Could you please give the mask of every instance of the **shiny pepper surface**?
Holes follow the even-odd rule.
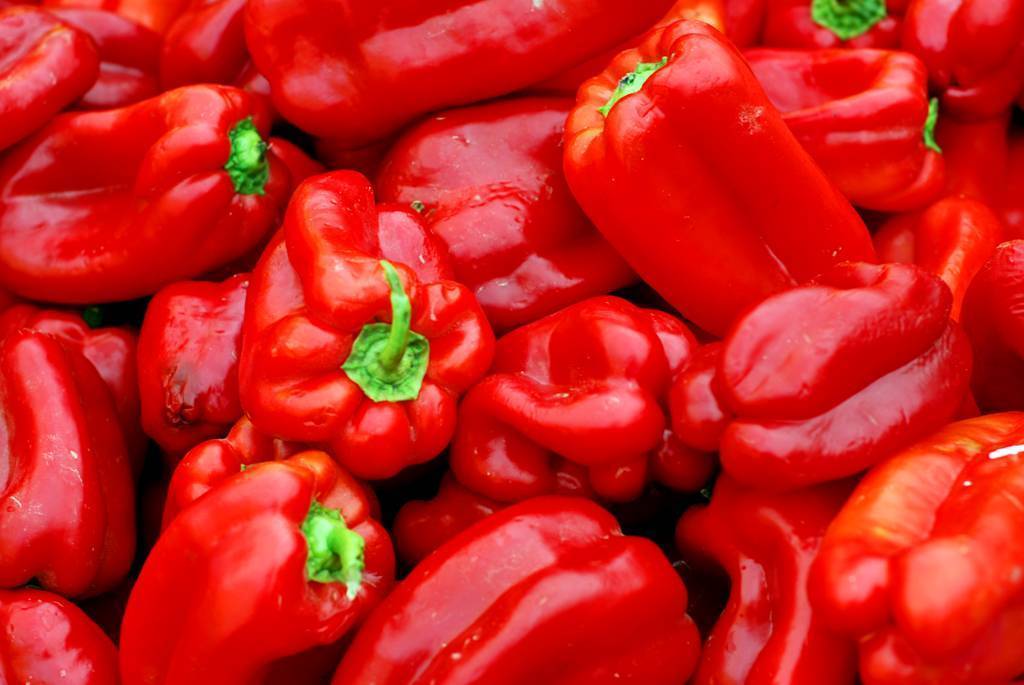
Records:
[[[867,48],[886,49],[898,48],[902,32],[902,16],[907,0],[849,0],[842,2],[830,0],[726,0],[728,6],[737,6],[734,14],[747,17],[746,23],[754,23],[760,9],[762,19],[760,44],[767,46],[798,49],[834,48],[857,49]]]
[[[113,12],[159,33],[163,33],[178,15],[182,13],[190,0],[43,0],[42,4],[46,7],[59,7],[97,9]]]

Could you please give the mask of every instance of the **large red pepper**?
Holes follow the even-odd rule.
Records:
[[[121,633],[121,669],[124,685],[213,683],[236,685],[272,682],[302,684],[322,683],[331,666],[317,676],[303,660],[321,661],[317,653],[325,649],[337,656],[340,642],[387,592],[394,578],[394,557],[386,530],[371,517],[371,508],[362,486],[323,452],[303,452],[284,460],[246,466],[236,460],[233,472],[215,472],[211,489],[171,521],[148,557],[128,601]]]
[[[782,112],[785,123],[823,171],[853,204],[867,209],[901,211],[921,207],[937,197],[943,187],[943,158],[934,138],[938,101],[929,104],[926,72],[921,61],[906,53],[876,50],[798,50],[756,49],[747,51],[744,56],[774,106]]]
[[[505,330],[528,323],[582,299],[621,288],[635,278],[618,254],[607,244],[579,208],[566,185],[562,169],[562,136],[571,101],[551,98],[522,98],[442,113],[406,133],[390,150],[378,177],[377,187],[381,200],[405,203],[419,208],[431,230],[446,244],[457,278],[471,288],[496,329]]]
[[[760,44],[768,46],[801,49],[840,48],[861,48],[890,49],[899,47],[902,30],[902,16],[906,0],[790,0],[761,0],[764,6]],[[750,6],[749,0],[727,0],[728,5]]]
[[[76,606],[62,597],[35,589],[22,589],[15,591],[0,591],[0,625],[5,626],[0,636],[0,682],[12,685],[19,683],[35,685],[115,685],[119,682],[117,650],[109,638]]]
[[[860,676],[865,685],[1003,685],[1024,671],[1024,654],[1019,647],[1024,636],[1024,560],[1019,542],[1024,530],[1024,514],[1019,503],[1024,495],[1024,413],[995,414],[952,424],[876,467],[865,477],[827,531],[809,580],[814,606],[832,627],[860,639]]]
[[[723,334],[739,312],[772,294],[811,279],[838,261],[874,259],[870,236],[856,212],[820,170],[787,127],[739,53],[720,33],[702,23],[683,21],[651,32],[638,48],[621,53],[602,75],[584,84],[566,127],[565,169],[571,188],[589,217],[639,274],[689,320],[714,333]]]
[[[716,482],[709,506],[689,508],[679,522],[676,533],[677,544],[688,564],[712,562],[724,568],[732,582],[728,604],[706,641],[693,685],[853,685],[856,674],[856,644],[851,638],[832,633],[811,605],[806,581],[826,529],[849,495],[851,485],[845,482],[779,495],[741,486],[725,475]]]
[[[494,337],[484,315],[468,288],[447,279],[442,257],[413,210],[375,205],[370,183],[356,172],[336,172],[309,179],[294,192],[281,234],[272,242],[252,275],[246,308],[240,374],[242,406],[259,429],[286,439],[325,444],[342,464],[362,478],[383,478],[438,455],[452,438],[458,397],[487,371],[493,355]]]
[[[382,0],[373,4],[360,0],[322,0],[297,3],[293,0],[249,0],[246,18],[247,41],[257,68],[270,80],[275,104],[288,120],[316,135],[343,141],[352,148],[384,137],[425,113],[516,91],[551,76],[649,28],[669,6],[672,0],[548,0],[530,3],[519,0],[488,0],[467,4],[461,0]]]
[[[252,96],[230,87],[195,86],[168,92],[158,97],[123,109],[65,115],[57,119],[0,163],[0,282],[18,294],[46,301],[85,303],[121,300],[150,294],[166,283],[202,274],[240,257],[263,240],[276,220],[290,186],[288,171],[263,141],[268,121]]]
[[[98,594],[115,586],[128,571],[135,548],[134,503],[132,473],[111,394],[91,363],[81,354],[69,349],[50,335],[24,330],[8,335],[0,347],[0,412],[3,416],[5,449],[0,497],[0,587],[14,587],[34,580],[46,589],[68,596]]]
[[[183,12],[190,0],[42,0],[42,4],[47,7],[57,7],[99,9],[116,13],[159,33],[163,33],[168,28],[175,18]]]
[[[99,57],[88,35],[46,12],[31,7],[14,7],[0,11],[0,124],[0,149],[8,148],[44,125],[56,114],[88,91],[95,81],[99,72]]]
[[[458,535],[416,567],[370,617],[353,642],[333,679],[333,685],[425,685],[429,683],[487,683],[491,685],[520,685],[525,682],[602,685],[625,682],[670,685],[687,682],[699,652],[697,631],[686,613],[686,588],[660,550],[649,540],[623,536],[614,518],[595,504],[579,498],[534,498],[497,513]]]

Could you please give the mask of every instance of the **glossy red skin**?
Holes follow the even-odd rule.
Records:
[[[119,684],[117,651],[110,639],[74,604],[60,596],[39,590],[26,588],[13,591],[0,591],[0,624],[5,626],[0,643],[0,683],[30,683],[34,685],[115,685]]]
[[[383,138],[423,114],[516,91],[543,80],[642,31],[654,23],[670,5],[670,0],[551,0],[526,5],[518,0],[489,0],[468,4],[460,0],[383,0],[369,5],[361,0],[249,0],[246,17],[246,37],[255,64],[271,83],[275,105],[288,120],[314,135],[342,140],[352,148]]]
[[[720,34],[701,22],[680,22],[649,33],[638,48],[621,53],[602,75],[584,84],[566,126],[565,171],[574,195],[600,231],[646,282],[688,319],[712,333],[722,335],[740,312],[770,295],[809,280],[841,260],[873,260],[874,254],[866,228],[847,200],[835,189],[788,129],[736,49]],[[619,100],[605,118],[597,109],[605,105],[620,79],[640,62],[656,62],[669,54],[668,64],[649,77],[642,89]]]
[[[1007,229],[1009,237],[1018,238],[1024,238],[1024,136],[1019,133],[1010,137],[1008,151],[1007,169],[1003,185],[1003,192],[996,206],[1000,207],[1002,217]]]
[[[76,107],[82,109],[103,109],[125,107],[155,96],[161,92],[157,79],[161,38],[159,34],[135,22],[113,12],[102,10],[67,8],[51,8],[50,12],[64,21],[88,34],[95,44],[99,55],[99,76],[92,88],[76,102]]]
[[[334,172],[307,180],[294,192],[281,234],[272,242],[253,273],[246,308],[240,374],[242,406],[259,429],[283,438],[328,445],[338,460],[359,477],[373,479],[392,477],[405,467],[434,458],[446,447],[454,431],[456,402],[463,392],[486,372],[493,355],[494,337],[483,313],[467,288],[445,277],[441,253],[413,210],[375,205],[369,181],[355,172]],[[379,261],[386,258],[396,266],[412,305],[412,330],[426,337],[432,346],[425,379],[416,400],[373,403],[341,368],[364,324],[391,320],[390,294]]]
[[[933,87],[941,93],[943,110],[963,118],[983,118],[997,115],[1008,109],[1024,87],[1024,0],[911,0],[906,14],[902,48],[922,58],[927,67]]]
[[[95,81],[99,72],[99,57],[88,35],[46,12],[28,7],[14,7],[0,11],[0,149],[5,149],[22,140],[45,124],[55,115],[88,91]]]
[[[672,375],[689,360],[697,342],[681,322],[659,311],[641,309],[624,300],[608,296],[586,300],[508,334],[499,341],[490,374],[471,389],[460,407],[459,426],[450,449],[450,465],[457,479],[469,489],[504,503],[559,492],[559,469],[566,460],[586,469],[589,485],[600,498],[626,502],[640,495],[649,477],[649,460],[665,439],[667,421],[663,405]],[[666,347],[683,347],[684,353],[670,361]]]
[[[165,530],[146,561],[128,603],[121,634],[121,671],[124,685],[195,683],[249,684],[266,682],[275,663],[340,642],[389,591],[394,577],[394,556],[386,530],[372,518],[370,504],[361,485],[323,452],[303,452],[286,460],[257,464],[219,480],[210,491],[178,515]],[[365,571],[356,597],[349,599],[344,584],[311,582],[306,575],[308,544],[300,528],[314,501],[328,508],[339,509],[347,526],[365,539]],[[320,683],[329,672],[292,674],[291,683]]]
[[[43,0],[42,5],[48,8],[66,7],[73,8],[100,9],[116,13],[159,33],[163,33],[170,25],[176,17],[182,13],[190,0]]]
[[[194,83],[234,83],[249,63],[249,57],[245,42],[243,16],[247,0],[192,0],[187,9],[176,20],[167,33],[160,62],[161,82],[166,89]]]
[[[457,278],[471,288],[495,328],[501,332],[534,321],[573,303],[626,286],[636,277],[586,218],[569,191],[562,169],[562,136],[571,101],[554,98],[519,98],[441,113],[404,134],[391,149],[376,180],[381,201],[424,204],[424,220],[448,249]]]
[[[901,211],[921,207],[937,197],[943,188],[944,172],[943,155],[925,147],[922,135],[929,108],[927,74],[921,61],[910,55],[894,51],[842,49],[812,51],[802,50],[752,49],[743,54],[772,103],[782,112],[785,123],[829,178],[852,203],[866,209]]]
[[[491,516],[458,535],[417,566],[370,617],[353,642],[334,677],[333,685],[448,685],[478,683],[517,685],[526,682],[600,685],[623,682],[664,685],[685,683],[697,658],[699,637],[686,611],[687,590],[657,546],[645,539],[623,536],[613,517],[595,504],[579,498],[540,497],[515,505]]]
[[[1019,538],[1024,521],[1017,502],[1024,478],[1019,446],[1024,436],[1024,413],[993,414],[952,424],[874,468],[859,485],[827,531],[809,581],[814,606],[833,628],[860,638],[860,674],[865,685],[912,684],[957,685],[992,685],[1005,683],[1024,670],[1024,658],[1018,646],[1024,633]],[[990,454],[1010,445],[1009,453]]]
[[[741,483],[771,490],[790,489],[842,478],[863,470],[951,420],[964,400],[971,371],[971,348],[959,326],[948,318],[953,298],[942,280],[913,265],[842,264],[820,278],[818,283],[772,297],[741,318],[725,340],[718,375],[722,398],[735,416],[723,435],[720,455],[724,470]]]
[[[946,163],[946,195],[961,195],[973,198],[995,207],[999,205],[1001,190],[1005,187],[1008,164],[1008,131],[1009,115],[1005,111],[1002,115],[974,121],[962,121],[953,116],[940,116],[936,132],[937,142],[941,146]]]
[[[712,561],[728,573],[731,583],[729,602],[706,641],[693,685],[852,685],[856,678],[856,644],[851,638],[832,633],[810,603],[806,581],[827,527],[846,499],[852,484],[845,482],[779,495],[741,486],[727,476],[717,479],[709,506],[692,507],[681,517],[676,532],[677,545],[688,563]]]
[[[223,282],[179,282],[164,288],[155,295],[148,305],[139,338],[139,374],[143,428],[170,457],[179,456],[204,440],[222,435],[242,414],[238,386],[238,362],[249,274],[239,274]]]
[[[82,355],[68,349],[50,335],[21,330],[6,337],[0,349],[0,385],[5,439],[0,467],[0,553],[0,587],[12,588],[33,580],[43,588],[70,597],[94,595],[113,588],[127,573],[135,550],[134,492],[130,465],[111,395],[93,365]]]
[[[270,176],[265,195],[239,195],[224,168],[231,151],[229,131],[250,115],[265,136],[268,122],[253,97],[239,90],[220,86],[191,86],[122,109],[62,115],[0,163],[0,281],[16,293],[42,301],[91,304],[129,299],[151,294],[167,283],[203,274],[237,258],[263,240],[278,217],[290,185],[287,169],[269,152]]]
[[[811,16],[811,0],[764,0],[764,16],[760,44],[774,47],[800,49],[849,48],[899,49],[903,27],[901,2],[887,2],[888,15],[860,36],[844,41],[829,29],[816,23]],[[739,0],[728,0],[731,5]]]
[[[717,387],[717,371],[720,363],[722,343],[711,343],[700,348],[691,361],[673,381],[669,396],[672,432],[683,444],[693,449],[705,452],[716,452],[719,448],[724,433],[732,416],[725,406]]]

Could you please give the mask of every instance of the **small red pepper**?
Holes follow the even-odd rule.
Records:
[[[0,623],[5,629],[0,635],[0,682],[12,685],[19,683],[38,685],[115,685],[119,682],[117,650],[109,638],[75,605],[62,597],[40,590],[26,588],[13,591],[0,591]]]
[[[168,28],[175,18],[183,12],[190,0],[43,0],[42,4],[47,7],[57,7],[99,9],[116,13],[159,33],[163,33]]]
[[[812,279],[838,261],[874,259],[869,233],[847,200],[836,190],[791,133],[739,53],[720,33],[700,22],[681,21],[648,34],[638,48],[621,53],[602,75],[584,84],[566,127],[565,170],[571,189],[595,225],[641,277],[690,320],[713,333],[722,334],[741,311],[772,294]]]
[[[767,46],[798,49],[853,48],[894,49],[899,47],[902,30],[902,11],[905,0],[781,0],[763,0],[764,14],[760,44]],[[749,0],[728,0],[728,4],[748,4]]]
[[[595,504],[579,498],[540,497],[515,505],[491,516],[458,535],[417,566],[374,611],[353,642],[334,677],[332,685],[425,685],[429,683],[486,683],[490,685],[520,685],[527,682],[602,685],[631,682],[653,685],[676,685],[687,681],[699,653],[698,634],[686,612],[687,594],[685,586],[661,551],[650,540],[623,536],[614,518]]]

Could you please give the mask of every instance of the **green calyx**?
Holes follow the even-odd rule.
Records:
[[[308,551],[306,566],[307,577],[314,582],[327,583],[342,583],[346,585],[348,598],[353,599],[360,589],[365,563],[364,557],[365,541],[360,535],[348,528],[338,510],[326,508],[314,501],[306,518],[300,526],[301,531],[307,541]]]
[[[608,101],[599,111],[606,117],[611,109],[619,100],[628,95],[638,92],[652,75],[666,65],[668,60],[667,56],[657,62],[637,64],[635,70],[623,76],[616,87]]]
[[[932,98],[929,103],[929,107],[922,134],[925,147],[938,153],[942,154],[942,149],[937,143],[935,137],[935,128],[937,123],[939,112],[939,102],[937,98]]]
[[[885,0],[811,0],[811,16],[813,21],[819,25],[830,30],[841,40],[849,40],[865,33],[887,16]]]
[[[429,362],[429,341],[424,337],[410,330],[411,316],[411,303],[403,288],[396,269],[388,261],[380,261],[391,292],[392,322],[368,324],[362,330],[353,344],[350,355],[342,367],[350,379],[360,387],[369,399],[375,402],[395,402],[415,399],[419,395]]]
[[[239,122],[230,132],[231,152],[229,159],[224,168],[228,172],[237,193],[244,195],[264,195],[269,176],[269,164],[267,160],[267,145],[260,135],[251,116]]]
[[[85,308],[82,312],[82,317],[87,326],[92,329],[100,328],[103,324],[104,318],[102,309],[98,306],[92,306]]]

